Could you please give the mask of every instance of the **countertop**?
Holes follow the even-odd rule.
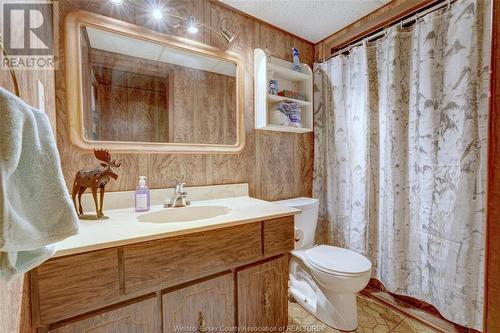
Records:
[[[80,220],[80,233],[55,244],[56,248],[55,257],[75,254],[118,246],[176,236],[196,232],[215,229],[298,214],[300,210],[293,208],[281,206],[265,201],[245,196],[233,197],[192,202],[192,206],[224,206],[230,209],[229,213],[212,218],[183,222],[173,222],[161,223],[141,222],[136,218],[140,215],[166,209],[161,205],[152,206],[150,211],[145,213],[136,213],[133,208],[129,208],[103,211],[109,219],[96,221]],[[183,209],[181,208],[167,208],[171,209]]]

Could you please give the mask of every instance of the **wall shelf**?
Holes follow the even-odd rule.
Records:
[[[268,69],[273,72],[277,76],[293,81],[304,81],[309,79],[309,75],[304,73],[298,72],[289,68],[277,64],[271,63],[268,64]],[[292,63],[291,62],[287,62],[291,67]]]
[[[274,102],[286,101],[291,102],[295,102],[300,106],[310,106],[312,103],[308,101],[306,101],[295,99],[277,95],[269,94],[268,95],[268,100]]]
[[[302,72],[292,70],[292,62],[271,56],[267,56],[264,50],[260,49],[254,49],[254,72],[255,104],[255,128],[262,130],[277,131],[295,133],[305,133],[313,131],[313,105],[312,101],[313,93],[313,76],[311,68],[305,64],[301,64],[302,68]],[[271,119],[270,114],[273,110],[274,106],[283,101],[296,102],[301,110],[302,127],[298,127],[286,126],[271,123]],[[305,94],[307,101],[290,98],[272,94],[269,93],[269,81],[272,79],[278,80],[278,91],[287,90],[295,91]]]
[[[281,132],[300,133],[305,133],[313,131],[311,130],[313,129],[300,127],[300,128],[288,126],[276,125],[274,125],[270,124],[266,126],[258,129],[262,130],[275,131]]]

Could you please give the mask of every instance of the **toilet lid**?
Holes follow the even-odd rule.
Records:
[[[364,273],[371,270],[372,264],[366,257],[354,251],[327,245],[320,245],[305,251],[305,257],[308,262],[320,270],[328,272],[346,274],[357,274]]]

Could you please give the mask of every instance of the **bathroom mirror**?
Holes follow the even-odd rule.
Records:
[[[242,64],[239,56],[231,52],[217,49],[195,41],[167,35],[118,20],[83,11],[76,11],[66,17],[66,78],[71,142],[84,149],[105,148],[119,151],[140,152],[237,153],[244,146]]]

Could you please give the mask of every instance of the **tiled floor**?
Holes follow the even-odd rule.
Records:
[[[454,333],[479,333],[478,331],[472,330],[453,323],[436,314],[437,310],[431,308],[432,306],[422,302],[422,306],[415,307],[403,299],[394,297],[394,296],[387,292],[368,286],[363,290],[363,294],[377,301],[382,304],[387,304],[394,309],[399,310],[399,313],[404,313],[411,317],[420,319],[420,321],[426,323],[431,326],[437,328],[439,332]],[[426,307],[430,308],[426,312]]]
[[[357,300],[358,304],[359,328],[354,332],[369,333],[430,333],[441,332],[402,314],[364,295],[360,295]],[[327,326],[318,320],[295,302],[289,302],[289,332],[313,332],[336,333],[341,332]]]

